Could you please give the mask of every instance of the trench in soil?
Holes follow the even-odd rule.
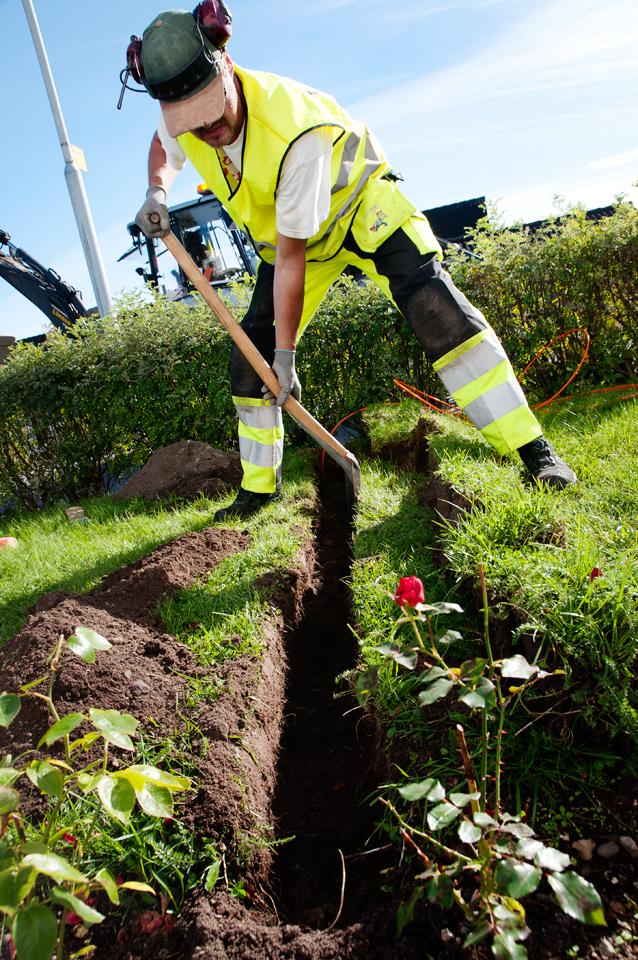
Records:
[[[369,795],[376,785],[373,730],[351,694],[334,695],[346,685],[335,683],[337,676],[357,665],[358,645],[348,626],[351,612],[350,593],[343,579],[349,575],[351,560],[351,517],[341,476],[330,476],[319,485],[321,506],[316,527],[317,576],[306,597],[303,622],[285,639],[289,658],[285,713],[274,808],[280,845],[275,861],[272,889],[282,921],[319,927],[330,925],[339,911],[345,863],[346,888],[340,924],[354,920],[365,896],[368,907],[371,891],[366,875],[378,885],[378,856],[357,858],[373,831],[376,812],[370,805]]]

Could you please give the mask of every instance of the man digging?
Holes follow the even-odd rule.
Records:
[[[250,235],[260,258],[254,294],[241,326],[276,372],[281,392],[274,398],[235,347],[231,359],[231,388],[239,420],[239,445],[244,479],[233,504],[216,512],[215,521],[248,516],[279,496],[283,447],[282,406],[290,394],[299,399],[301,390],[295,367],[296,344],[330,286],[349,265],[361,269],[402,312],[432,363],[448,393],[499,454],[517,450],[532,478],[558,489],[577,482],[574,472],[556,454],[527,403],[502,346],[481,312],[470,304],[441,265],[441,249],[426,219],[402,193],[380,145],[364,124],[351,118],[330,96],[289,79],[236,66],[223,48],[230,34],[230,17],[220,0],[206,0],[192,12],[173,10],[160,13],[128,50],[128,69],[160,105],[160,118],[149,152],[149,189],[135,220],[147,237],[163,237],[170,231],[166,193],[188,158],[239,227]]]

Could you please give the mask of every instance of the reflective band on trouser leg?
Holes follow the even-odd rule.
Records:
[[[267,401],[254,398],[233,397],[239,420],[238,430],[240,455],[243,472],[242,487],[247,490],[258,493],[274,493],[277,487],[283,455],[283,440],[284,434],[281,409]]]
[[[459,406],[499,454],[505,454],[542,435],[542,428],[529,408],[524,394],[516,379],[510,363],[494,331],[488,327],[435,362],[434,367],[448,391]]]

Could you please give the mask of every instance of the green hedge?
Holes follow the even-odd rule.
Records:
[[[235,443],[236,428],[228,381],[230,339],[201,300],[191,307],[140,294],[129,294],[119,302],[112,318],[78,323],[72,338],[56,332],[49,335],[44,349],[23,344],[12,351],[8,364],[0,368],[0,502],[8,499],[30,507],[62,497],[72,499],[104,489],[105,477],[118,475],[130,465],[142,464],[154,450],[186,437],[225,447]],[[303,341],[299,366],[305,388],[304,401],[316,416],[330,426],[347,413],[374,399],[384,399],[392,387],[392,373],[409,378],[418,375],[422,367],[420,350],[397,313],[374,287],[358,287],[350,281],[331,290]],[[234,291],[234,312],[241,318],[249,298],[250,288]]]
[[[61,497],[74,498],[103,489],[106,475],[117,476],[128,466],[142,464],[154,450],[186,437],[224,447],[235,443],[235,422],[228,384],[229,339],[201,301],[190,307],[140,292],[122,297],[110,319],[81,321],[71,338],[52,332],[43,349],[20,344],[0,371],[0,502],[11,499],[29,507]],[[480,261],[455,254],[449,267],[460,287],[484,312],[504,341],[517,372],[550,339],[574,326],[587,326],[593,340],[590,359],[577,384],[601,385],[638,379],[638,210],[622,202],[612,216],[594,224],[577,210],[535,233],[482,226],[473,237]],[[400,396],[391,379],[396,376],[441,396],[440,387],[405,321],[374,286],[345,280],[331,288],[302,341],[298,361],[306,407],[329,428],[348,413],[372,403]],[[524,383],[532,400],[544,399],[557,389],[575,369],[581,342],[573,338],[556,346],[537,363]],[[234,290],[234,313],[241,318],[250,296],[250,285]]]
[[[485,218],[471,236],[473,249],[480,259],[469,259],[461,254],[451,254],[450,272],[468,297],[481,308],[503,341],[518,374],[537,352],[555,337],[575,327],[586,327],[591,338],[590,356],[578,378],[576,389],[633,381],[638,377],[638,210],[630,203],[619,201],[612,216],[596,221],[588,220],[583,209],[573,209],[534,232],[524,227],[506,230]],[[585,340],[575,335],[554,345],[532,368],[524,383],[531,399],[542,400],[552,395],[576,369]]]

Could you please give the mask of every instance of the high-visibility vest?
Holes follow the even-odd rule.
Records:
[[[373,195],[373,184],[391,170],[381,147],[365,125],[351,118],[330,95],[309,88],[293,80],[262,72],[246,70],[235,65],[234,70],[241,83],[246,103],[246,118],[240,182],[231,185],[224,172],[219,151],[189,133],[179,135],[178,140],[186,155],[238,226],[249,234],[260,257],[270,263],[275,261],[277,238],[275,207],[276,193],[285,159],[292,145],[304,134],[319,127],[332,128],[334,136],[331,160],[331,200],[329,213],[316,234],[307,242],[306,257],[307,261],[328,259],[340,249],[361,202],[364,189],[368,185],[367,195]],[[394,230],[415,213],[415,207],[398,191],[385,191],[383,217],[379,218],[373,203],[365,215],[368,219],[374,250]]]

